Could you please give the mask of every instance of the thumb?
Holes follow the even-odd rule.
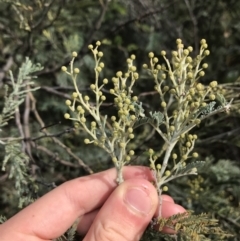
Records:
[[[157,208],[158,204],[158,198],[157,193],[155,189],[151,183],[146,180],[142,179],[129,179],[117,187],[104,204],[98,213],[93,222],[93,223],[85,237],[84,241],[110,241],[114,240],[129,241],[136,241],[140,240],[141,236],[152,218]]]

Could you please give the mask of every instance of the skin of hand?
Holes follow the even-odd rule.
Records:
[[[116,170],[112,169],[88,176],[75,179],[67,182],[61,185],[39,199],[18,213],[0,226],[0,241],[7,241],[11,240],[18,241],[41,241],[52,240],[60,236],[78,219],[78,232],[85,236],[83,241],[109,241],[113,240],[130,241],[140,240],[141,236],[154,215],[156,215],[159,204],[159,199],[155,188],[151,183],[153,179],[151,171],[146,167],[124,167],[123,174],[125,182],[117,186],[115,181],[116,175]],[[174,203],[173,199],[166,195],[162,195],[162,217],[168,217],[174,214],[186,212],[184,208]],[[165,232],[173,232],[166,229]]]

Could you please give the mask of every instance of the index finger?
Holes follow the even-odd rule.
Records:
[[[47,240],[56,238],[63,234],[73,223],[77,218],[101,206],[115,188],[117,184],[115,180],[117,175],[115,169],[111,169],[106,171],[88,176],[75,179],[67,182],[61,185],[52,191],[45,195],[10,219],[2,225],[2,231],[7,233],[14,230],[14,232],[21,233]],[[151,181],[153,178],[150,169],[146,167],[132,167],[124,167],[123,173],[124,179],[137,178],[142,178]]]

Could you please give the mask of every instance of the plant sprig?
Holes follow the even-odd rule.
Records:
[[[95,62],[95,82],[89,86],[94,96],[94,100],[90,103],[90,97],[82,94],[78,87],[78,76],[80,72],[79,68],[74,68],[74,61],[77,56],[76,52],[72,52],[72,59],[69,70],[63,65],[62,70],[71,77],[75,90],[72,94],[72,100],[66,100],[66,104],[72,113],[65,113],[64,117],[74,121],[77,127],[79,124],[83,130],[90,136],[83,141],[87,144],[94,144],[102,148],[110,155],[117,170],[117,184],[124,182],[122,171],[124,165],[128,164],[134,154],[134,150],[128,150],[128,144],[134,137],[134,129],[145,124],[150,124],[161,137],[164,141],[163,147],[158,150],[149,149],[148,151],[151,171],[152,170],[156,188],[158,192],[160,201],[159,217],[158,224],[163,225],[170,222],[178,229],[186,230],[181,222],[171,222],[176,218],[164,220],[161,219],[161,206],[162,201],[161,196],[162,192],[168,190],[166,183],[179,177],[190,175],[197,175],[197,168],[202,166],[205,163],[200,161],[188,162],[193,158],[198,158],[198,153],[193,151],[197,135],[188,133],[195,127],[199,125],[203,120],[217,113],[229,111],[232,101],[228,103],[218,89],[218,84],[215,80],[211,82],[207,86],[202,84],[199,79],[205,75],[204,69],[208,68],[208,63],[202,63],[203,59],[210,54],[206,41],[201,39],[201,45],[199,53],[195,58],[189,56],[194,49],[190,46],[185,48],[180,39],[177,39],[177,50],[172,52],[170,62],[165,51],[160,52],[166,64],[160,64],[158,59],[152,51],[149,54],[150,65],[144,64],[143,66],[153,78],[155,84],[154,89],[158,92],[161,111],[152,111],[146,114],[142,104],[134,94],[134,84],[139,78],[136,66],[134,66],[135,55],[131,55],[127,60],[128,67],[126,72],[118,71],[111,81],[113,87],[109,89],[109,93],[113,96],[115,105],[117,109],[117,115],[109,117],[101,115],[100,110],[101,106],[107,98],[103,93],[102,89],[109,83],[108,79],[102,77],[102,71],[105,65],[101,61],[103,54],[99,49],[100,41],[96,41],[96,46],[88,45],[93,54]],[[87,121],[86,114],[90,115],[94,119],[90,123]],[[215,100],[221,98],[220,104],[217,105]],[[191,220],[190,214],[183,220]],[[159,160],[162,155],[164,155],[160,165]],[[177,143],[179,147],[178,152],[176,148]],[[196,219],[202,220],[200,216]]]
[[[151,116],[146,118],[142,104],[134,94],[133,87],[136,81],[140,78],[136,68],[133,63],[135,59],[135,55],[131,55],[127,60],[128,68],[126,72],[118,71],[112,79],[113,88],[108,91],[114,98],[114,102],[118,112],[117,116],[102,116],[100,112],[101,106],[107,98],[101,90],[110,82],[105,78],[101,78],[101,74],[105,64],[101,60],[103,56],[103,52],[99,51],[100,41],[97,41],[95,48],[91,44],[89,47],[93,54],[95,62],[95,83],[91,84],[90,88],[95,97],[94,104],[90,104],[90,96],[81,94],[77,83],[80,70],[74,67],[74,61],[77,56],[76,52],[72,53],[72,59],[69,70],[64,65],[62,68],[72,79],[75,90],[72,94],[72,100],[66,100],[66,104],[69,108],[71,112],[64,115],[66,119],[73,120],[83,128],[90,137],[83,141],[87,144],[95,144],[102,148],[110,155],[118,173],[117,182],[119,183],[123,182],[122,169],[131,159],[134,154],[133,150],[127,151],[127,146],[130,140],[134,139],[133,129],[144,123],[150,124],[163,139],[165,144],[163,149],[165,153],[163,159],[162,164],[155,164],[158,159],[158,155],[153,155],[154,151],[149,151],[150,159],[150,166],[153,170],[156,181],[156,187],[160,195],[162,192],[162,185],[180,176],[192,174],[197,175],[197,169],[193,167],[191,171],[179,174],[179,168],[186,166],[186,160],[192,157],[197,158],[198,154],[196,152],[191,156],[197,136],[186,134],[205,119],[214,114],[228,110],[231,104],[225,101],[221,101],[225,104],[216,107],[214,101],[219,94],[217,81],[212,81],[207,87],[198,81],[206,74],[204,70],[208,67],[207,63],[201,63],[210,53],[205,39],[201,40],[201,45],[199,53],[194,59],[189,55],[194,49],[190,46],[185,48],[180,39],[177,39],[177,51],[172,51],[171,62],[167,59],[165,50],[161,52],[166,64],[158,64],[159,60],[152,52],[149,53],[150,65],[144,64],[143,68],[148,70],[154,80],[155,85],[154,88],[159,94],[160,104],[162,112],[157,111],[148,113]],[[180,147],[179,156],[173,152],[177,142]],[[95,120],[88,124],[86,117],[86,112]],[[167,170],[168,164],[172,158],[174,165],[171,170]],[[163,188],[167,191],[167,186]]]

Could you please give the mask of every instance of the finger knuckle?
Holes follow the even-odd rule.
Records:
[[[94,240],[103,241],[109,241],[116,240],[127,241],[129,240],[126,235],[120,227],[120,225],[118,225],[115,223],[104,222],[100,222],[96,225],[99,226],[95,229],[94,236]],[[114,224],[116,225],[113,225]]]

